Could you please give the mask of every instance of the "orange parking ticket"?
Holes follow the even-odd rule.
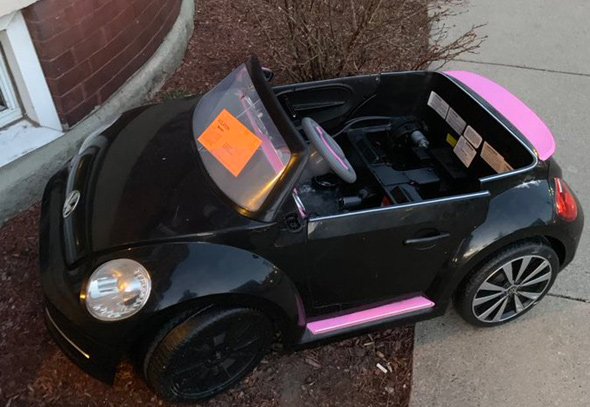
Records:
[[[225,108],[213,121],[197,140],[227,169],[236,177],[238,177],[262,143],[262,140],[253,133]]]

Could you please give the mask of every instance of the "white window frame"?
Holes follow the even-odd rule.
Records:
[[[0,46],[0,93],[3,100],[4,109],[0,110],[0,128],[6,126],[22,117],[22,113],[18,99],[13,86],[10,72],[6,64],[5,59]]]
[[[6,63],[14,80],[14,89],[16,97],[20,99],[23,115],[39,126],[61,131],[63,130],[47,83],[25,21],[20,10],[0,18],[0,43],[4,51]]]
[[[17,119],[12,124],[0,128],[0,168],[41,147],[55,140],[64,134],[56,108],[25,21],[18,7],[24,7],[30,4],[35,0],[0,0],[0,44],[3,50],[2,63],[7,69],[0,68],[3,92],[7,104],[20,107],[22,119],[18,120],[16,113],[12,112]],[[11,92],[7,91],[6,83],[12,85]]]

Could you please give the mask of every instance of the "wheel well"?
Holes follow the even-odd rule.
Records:
[[[454,289],[452,297],[454,297],[463,287],[463,286],[472,274],[478,270],[480,266],[484,264],[499,252],[506,249],[507,247],[528,242],[535,242],[540,240],[550,246],[556,253],[558,257],[560,265],[564,264],[566,253],[565,245],[562,242],[555,238],[547,236],[539,236],[537,237],[530,237],[509,242],[490,253],[475,263],[475,264],[461,279]]]
[[[566,249],[564,244],[559,240],[555,238],[547,236],[544,236],[544,237],[552,248],[557,254],[559,259],[560,265],[560,266],[564,264],[566,257]]]
[[[143,323],[149,327],[138,331],[140,333],[136,339],[131,344],[129,351],[132,360],[139,361],[137,357],[142,358],[144,353],[160,330],[176,318],[185,316],[187,318],[194,314],[204,311],[213,306],[230,307],[242,307],[255,309],[265,314],[271,321],[276,332],[280,333],[281,337],[280,340],[283,341],[288,337],[289,331],[289,318],[280,307],[268,300],[250,295],[238,294],[225,294],[221,295],[212,295],[190,301],[186,301],[163,310],[152,316],[148,321]]]
[[[266,315],[271,321],[275,330],[280,333],[283,340],[289,330],[289,319],[286,313],[279,306],[268,300],[263,298],[245,294],[223,294],[205,297],[199,301],[202,305],[204,303],[218,306],[239,307],[251,308],[259,311]]]

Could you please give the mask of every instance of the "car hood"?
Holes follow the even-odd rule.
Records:
[[[141,107],[126,113],[104,132],[85,141],[76,157],[71,161],[66,196],[76,190],[80,192],[80,200],[72,214],[64,219],[64,237],[67,261],[72,263],[90,254],[123,247],[183,236],[193,239],[249,226],[256,222],[240,215],[228,200],[214,185],[200,162],[191,126],[191,117],[198,98],[192,98],[166,102],[161,104]]]

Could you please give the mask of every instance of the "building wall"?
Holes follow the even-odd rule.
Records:
[[[145,63],[158,47],[178,16],[181,0],[40,0],[23,11],[24,16],[36,49],[59,115],[64,126],[72,126],[109,98],[127,79]]]

